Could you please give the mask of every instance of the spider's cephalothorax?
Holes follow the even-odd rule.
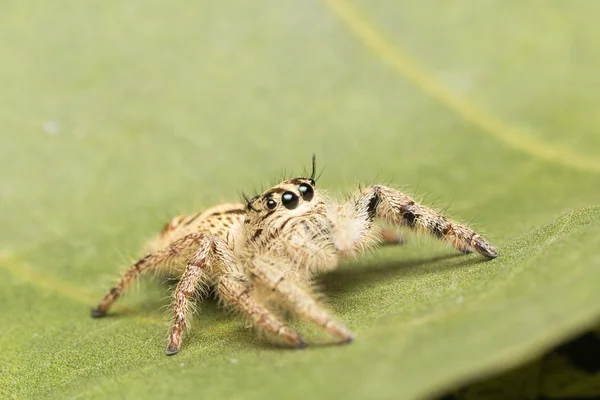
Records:
[[[315,187],[314,156],[312,177],[286,180],[243,203],[222,204],[193,215],[176,217],[167,224],[157,239],[150,244],[148,254],[133,265],[92,312],[93,317],[102,317],[129,285],[143,273],[165,271],[180,278],[173,295],[173,319],[167,352],[170,356],[178,352],[189,312],[189,300],[206,284],[213,285],[222,301],[237,310],[264,330],[297,347],[305,347],[306,343],[297,332],[285,324],[274,311],[282,306],[318,325],[343,342],[351,342],[354,335],[319,302],[311,289],[311,278],[317,271],[335,268],[342,259],[383,243],[401,243],[395,231],[380,228],[374,223],[378,219],[395,226],[403,226],[430,234],[449,243],[464,253],[475,251],[491,259],[498,256],[496,249],[470,228],[452,221],[437,211],[417,203],[410,197],[385,185],[361,188],[345,202],[339,203]]]

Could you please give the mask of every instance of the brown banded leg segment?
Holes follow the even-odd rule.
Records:
[[[183,256],[191,251],[191,249],[195,250],[201,242],[206,236],[200,233],[194,233],[186,236],[172,243],[167,249],[158,251],[147,255],[136,262],[121,278],[117,285],[113,287],[97,306],[91,313],[92,317],[96,318],[105,316],[107,312],[112,305],[132,283],[142,274],[159,266],[167,264],[175,259]]]
[[[262,305],[257,302],[250,294],[251,287],[243,275],[227,274],[220,279],[218,286],[218,290],[221,297],[225,302],[241,312],[255,323],[259,327],[273,334],[297,348],[305,348],[306,344],[300,335],[294,330],[284,324],[270,311]]]
[[[173,296],[174,300],[173,304],[174,310],[173,322],[169,336],[169,343],[167,351],[167,355],[172,355],[178,353],[181,343],[183,332],[186,325],[189,308],[189,300],[196,292],[202,277],[202,270],[206,262],[206,259],[201,259],[189,264],[179,282]]]
[[[156,265],[160,255],[154,253],[146,256],[140,259],[134,264],[129,269],[122,277],[117,285],[113,287],[105,297],[101,301],[95,309],[92,309],[91,316],[97,318],[105,316],[107,312],[112,305],[121,295],[127,287],[139,277],[142,273]]]
[[[454,222],[437,211],[417,203],[410,197],[394,189],[383,186],[372,186],[362,190],[359,197],[355,200],[359,215],[367,219],[372,223],[375,218],[381,218],[389,223],[406,226],[417,231],[425,232],[437,238],[448,242],[460,251],[468,253],[475,251],[489,258],[494,258],[498,256],[496,248],[467,226]]]
[[[204,270],[209,267],[219,264],[228,269],[235,266],[234,256],[223,241],[217,237],[198,234],[200,236],[197,242],[198,248],[195,254],[190,260],[177,286],[173,295],[173,321],[169,336],[169,342],[167,350],[167,355],[177,354],[181,346],[182,336],[188,320],[189,306],[190,298],[197,292],[202,279]]]
[[[353,341],[354,336],[350,330],[331,316],[330,312],[317,302],[311,293],[297,284],[290,279],[286,279],[284,271],[292,270],[292,267],[288,268],[276,265],[267,258],[255,258],[250,268],[250,271],[260,283],[273,291],[278,293],[299,315],[322,327],[335,337],[341,339],[342,342],[349,343]],[[277,264],[283,261],[277,260]]]

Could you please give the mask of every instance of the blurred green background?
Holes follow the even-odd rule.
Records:
[[[599,200],[600,190],[600,55],[597,23],[598,3],[586,0],[513,2],[467,0],[452,2],[338,0],[209,2],[138,0],[122,2],[59,0],[52,2],[5,0],[0,3],[0,222],[0,347],[0,395],[10,398],[89,398],[191,396],[222,398],[306,397],[403,398],[438,396],[479,378],[520,365],[595,325],[600,317]],[[476,256],[456,257],[451,249],[428,238],[409,236],[406,246],[386,249],[347,264],[321,279],[332,308],[358,334],[356,343],[345,347],[314,346],[302,352],[275,349],[211,301],[205,302],[178,357],[163,357],[168,305],[165,284],[145,281],[109,319],[93,321],[88,311],[147,240],[173,215],[197,210],[270,184],[283,173],[300,173],[314,151],[324,172],[318,185],[339,194],[355,189],[356,183],[391,182],[485,232],[499,247],[502,257],[487,263]],[[300,326],[315,343],[326,339],[316,328]]]

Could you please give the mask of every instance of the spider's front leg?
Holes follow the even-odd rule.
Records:
[[[314,295],[300,283],[292,279],[286,272],[294,269],[291,265],[286,265],[286,260],[264,256],[255,257],[249,268],[257,283],[279,294],[283,300],[287,302],[298,314],[316,324],[326,330],[335,337],[341,340],[342,343],[351,343],[354,339],[354,335],[345,325],[335,319],[327,309],[317,302]]]
[[[410,197],[397,190],[384,186],[371,186],[361,190],[359,194],[350,201],[349,206],[354,208],[355,218],[363,220],[365,231],[370,230],[375,218],[380,218],[392,224],[406,226],[414,230],[425,232],[437,238],[448,242],[461,251],[467,253],[475,251],[489,258],[497,257],[498,253],[495,247],[470,228],[451,220],[437,211],[416,202]]]
[[[218,290],[219,294],[223,300],[240,311],[254,322],[258,326],[275,335],[297,348],[305,348],[306,344],[301,336],[295,331],[280,321],[275,315],[256,300],[251,293],[252,285],[242,273],[236,272],[227,272],[219,279]]]
[[[251,319],[259,326],[270,332],[275,334],[287,342],[297,347],[304,347],[305,343],[299,335],[280,321],[267,309],[252,298],[250,294],[252,288],[246,278],[241,272],[234,255],[224,241],[218,237],[206,236],[205,240],[201,242],[198,251],[190,260],[177,286],[173,296],[174,300],[173,307],[173,322],[169,337],[169,343],[166,355],[172,355],[178,353],[181,345],[182,336],[187,320],[189,309],[189,300],[196,292],[207,269],[220,266],[217,290],[219,294],[224,301]]]

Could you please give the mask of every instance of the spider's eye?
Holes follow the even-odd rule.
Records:
[[[269,199],[267,202],[267,207],[272,210],[273,209],[275,208],[277,204],[275,200]]]
[[[299,185],[298,189],[302,195],[302,197],[305,201],[309,201],[313,198],[314,192],[313,188],[309,185],[305,184],[300,184],[302,185]]]
[[[288,209],[293,209],[297,207],[299,201],[299,197],[295,194],[291,192],[284,192],[282,196],[282,204]]]

